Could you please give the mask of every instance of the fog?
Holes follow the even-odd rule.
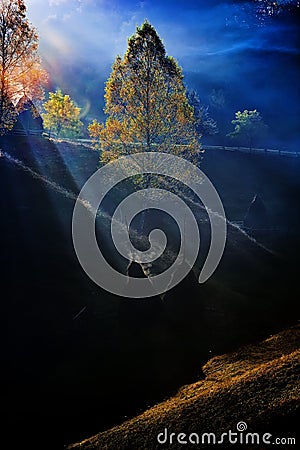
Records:
[[[83,109],[88,123],[95,117],[103,121],[103,98],[105,81],[109,75],[115,56],[126,51],[127,39],[146,18],[156,29],[164,43],[168,54],[174,56],[182,67],[187,87],[195,89],[204,104],[209,105],[211,114],[218,122],[220,131],[219,140],[232,130],[231,120],[238,109],[258,109],[269,127],[268,144],[297,150],[299,115],[299,30],[297,22],[300,8],[296,6],[300,2],[277,2],[278,6],[290,4],[295,6],[292,12],[287,8],[279,14],[265,8],[266,1],[156,1],[136,1],[51,0],[47,3],[41,0],[28,0],[28,16],[38,29],[40,37],[40,50],[44,63],[50,74],[51,88],[60,87],[72,96]]]

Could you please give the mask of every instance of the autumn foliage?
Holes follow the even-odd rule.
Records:
[[[36,29],[31,25],[26,17],[26,7],[23,0],[0,0],[0,134],[4,134],[13,127],[14,122],[16,118],[16,112],[14,106],[21,97],[26,96],[32,100],[37,100],[43,98],[43,91],[42,86],[47,80],[47,75],[45,71],[41,66],[40,58],[37,53],[38,45],[38,37]]]
[[[49,100],[43,104],[46,113],[42,115],[44,123],[44,128],[49,131],[49,134],[58,137],[75,137],[79,135],[84,124],[80,120],[81,109],[77,107],[69,95],[63,94],[61,90],[57,88],[56,92],[49,92]]]
[[[155,30],[149,23],[145,22],[128,41],[128,48],[124,58],[117,57],[113,66],[111,75],[107,82],[105,95],[106,105],[105,112],[108,116],[105,124],[101,124],[95,121],[89,126],[89,132],[96,146],[101,149],[101,162],[107,162],[123,155],[146,151],[156,151],[165,152],[187,157],[192,160],[197,158],[200,151],[200,145],[195,128],[195,120],[192,107],[188,103],[181,70],[174,58],[167,56],[162,42]]]

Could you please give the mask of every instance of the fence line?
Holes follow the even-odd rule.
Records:
[[[279,149],[259,148],[240,147],[218,146],[204,145],[204,150],[212,150],[216,149],[234,152],[237,152],[249,154],[256,154],[272,156],[277,156],[296,157],[300,157],[300,152],[292,152],[284,150]]]
[[[10,135],[21,136],[25,136],[34,135],[38,136],[42,135],[42,133],[43,131],[39,129],[23,129],[19,128],[17,129],[13,129],[10,133]]]
[[[300,152],[290,151],[280,149],[260,148],[253,148],[237,146],[236,147],[220,145],[207,145],[203,144],[203,150],[221,150],[233,152],[237,152],[249,154],[253,155],[257,154],[262,155],[275,156],[296,157],[300,157]],[[15,129],[11,131],[12,135],[24,136],[33,135],[41,135],[44,131],[37,129]],[[76,139],[72,139],[64,138],[63,140],[74,142],[90,144],[94,143],[92,139],[86,139],[82,138]]]

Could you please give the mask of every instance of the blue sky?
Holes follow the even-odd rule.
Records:
[[[96,51],[95,57],[113,59],[117,53],[123,54],[126,49],[127,38],[135,31],[136,25],[140,25],[146,17],[157,28],[159,33],[167,40],[166,44],[171,50],[175,50],[177,43],[181,48],[184,43],[179,38],[183,24],[179,26],[179,18],[183,10],[180,3],[175,3],[170,11],[167,2],[130,1],[86,0],[27,0],[28,15],[39,31],[40,36],[41,52],[48,55],[57,52],[69,57],[73,54],[80,56],[81,53]],[[175,22],[176,32],[170,39],[170,29]]]
[[[202,59],[239,52],[249,49],[257,49],[270,46],[270,36],[272,36],[272,45],[276,47],[281,51],[283,47],[287,47],[286,41],[279,40],[291,30],[275,30],[270,27],[264,30],[256,30],[255,34],[251,33],[243,26],[244,14],[239,6],[240,2],[232,0],[223,1],[213,0],[208,1],[200,0],[196,1],[186,0],[173,1],[169,0],[160,1],[154,0],[27,0],[28,15],[33,24],[38,28],[40,39],[40,52],[49,62],[59,59],[69,63],[77,59],[92,59],[100,67],[102,63],[112,62],[117,54],[123,54],[126,49],[128,37],[133,34],[137,25],[148,19],[154,26],[163,40],[168,54],[172,55],[188,70],[198,70],[194,66],[196,60],[200,64]],[[274,41],[274,35],[278,33],[278,39]]]
[[[257,26],[253,9],[247,7],[247,2],[238,0],[172,0],[26,0],[28,18],[38,29],[40,41],[39,51],[42,56],[54,87],[60,87],[75,98],[87,111],[91,108],[91,114],[103,109],[104,84],[111,70],[111,66],[117,54],[123,55],[126,50],[128,37],[134,33],[137,26],[147,19],[154,26],[164,43],[168,54],[176,58],[182,67],[189,87],[196,89],[204,103],[210,103],[213,90],[222,92],[226,99],[225,106],[231,116],[239,108],[261,108],[263,112],[273,115],[278,114],[278,123],[283,110],[287,114],[298,114],[300,101],[299,86],[299,70],[295,70],[295,55],[299,55],[298,39],[299,35],[294,23],[272,20],[264,27]],[[248,4],[253,6],[254,0],[249,0]]]
[[[219,53],[228,50],[234,45],[227,30],[224,29],[226,17],[233,14],[232,5],[225,2],[215,1],[164,1],[150,0],[138,1],[122,0],[27,0],[28,16],[38,29],[40,37],[40,52],[47,58],[57,57],[58,54],[65,58],[80,57],[90,54],[95,58],[111,60],[115,58],[116,54],[122,54],[126,51],[127,39],[146,18],[154,25],[165,44],[167,52],[178,59],[192,56]]]

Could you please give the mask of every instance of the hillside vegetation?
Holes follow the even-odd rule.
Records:
[[[168,448],[181,449],[182,445],[175,441],[172,445],[160,445],[156,436],[167,428],[170,433],[214,432],[219,436],[230,429],[236,431],[236,425],[240,420],[247,423],[249,432],[268,432],[275,436],[292,436],[290,431],[295,428],[296,416],[299,410],[300,382],[299,378],[300,358],[300,327],[294,327],[274,335],[260,343],[243,347],[235,352],[212,358],[203,368],[205,379],[183,387],[175,396],[153,407],[131,420],[82,442],[68,447],[68,449],[95,450],[131,450]]]
[[[295,324],[299,311],[299,240],[297,202],[299,195],[299,161],[295,158],[268,157],[207,150],[201,167],[215,184],[222,199],[229,220],[241,220],[246,212],[253,195],[259,191],[267,207],[270,225],[283,225],[283,230],[264,233],[255,240],[237,227],[228,223],[227,245],[221,262],[213,277],[201,286],[192,273],[161,300],[157,299],[136,302],[126,301],[102,290],[86,277],[77,260],[70,230],[75,199],[84,183],[99,165],[99,154],[84,144],[30,137],[3,138],[0,144],[3,155],[0,159],[0,182],[3,194],[0,199],[0,209],[5,219],[0,222],[0,233],[2,237],[0,267],[2,276],[6,281],[2,287],[4,326],[8,345],[4,346],[4,382],[6,389],[3,400],[7,423],[6,432],[14,437],[14,448],[22,448],[24,441],[30,442],[30,449],[54,450],[109,429],[176,394],[181,386],[197,382],[203,376],[201,368],[212,356],[228,353],[250,343],[257,342]],[[100,244],[119,269],[116,252],[108,239],[109,221],[99,220],[97,231]],[[201,267],[209,242],[209,224],[201,224],[201,251],[197,267]],[[141,448],[153,449],[141,440]],[[105,206],[111,212],[112,206],[107,201]]]

